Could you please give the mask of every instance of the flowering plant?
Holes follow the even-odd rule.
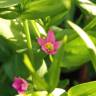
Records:
[[[96,16],[95,18],[96,13],[95,9],[96,9],[96,0],[0,0],[0,79],[0,96],[57,96],[96,96],[96,81],[91,81],[95,78],[96,64],[96,36],[95,32],[96,28]],[[87,81],[91,82],[85,83]],[[78,84],[83,83],[85,84]]]

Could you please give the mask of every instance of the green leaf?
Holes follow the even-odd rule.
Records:
[[[87,32],[82,31],[84,30],[82,29],[78,26],[70,21],[68,21],[68,23],[77,33],[82,39],[86,44],[86,45],[89,49],[93,50],[93,51],[96,55],[96,48],[93,42],[90,38],[86,33]]]
[[[10,21],[9,20],[1,19],[0,17],[0,35],[5,36],[3,37],[10,39],[8,38],[13,38],[14,37],[11,31],[10,26]]]
[[[14,11],[9,11],[8,10],[0,12],[0,17],[4,19],[15,19],[19,16],[17,12],[16,13],[14,9]]]
[[[96,5],[92,2],[88,0],[78,0],[78,3],[80,7],[84,9],[88,12],[93,15],[96,15],[96,10],[95,12],[96,8]]]
[[[33,91],[32,96],[47,96],[48,94],[48,92],[46,91],[36,91],[38,92],[34,92]]]
[[[21,27],[20,22],[14,20],[10,22],[10,27],[9,27],[11,31],[11,32],[13,35],[14,40],[18,41],[16,42],[15,42],[17,46],[16,46],[18,49],[18,51],[22,49],[23,51],[24,47],[26,50],[25,46],[26,48],[26,45],[24,41],[25,38],[23,37],[24,33],[23,34],[22,25]]]
[[[22,18],[34,19],[47,17],[48,16],[55,16],[55,15],[65,11],[68,9],[69,9],[69,7],[71,0],[35,0],[31,2],[30,2],[25,5],[24,6],[25,12],[23,12]]]
[[[62,40],[64,37],[65,36],[69,37],[67,39],[67,44],[70,40],[71,41],[76,38],[77,38],[78,35],[74,32],[75,31],[70,28],[66,28],[64,29],[54,26],[52,26],[51,28],[55,33],[57,41],[58,40]]]
[[[15,51],[15,44],[2,36],[0,36],[0,62],[4,63],[5,62],[11,59],[12,55],[14,55]]]
[[[63,79],[65,80],[60,80],[59,85],[58,83],[59,88],[64,88],[62,89],[66,88],[67,84],[68,86],[70,81],[68,80],[70,79]]]
[[[35,32],[38,37],[42,36],[41,35],[41,34],[46,36],[46,33],[44,28],[38,23],[34,20],[31,20],[30,23],[31,23],[32,31]]]
[[[91,81],[93,82],[90,82],[82,84],[77,85],[68,90],[68,96],[96,96],[96,81]]]
[[[87,24],[84,28],[85,31],[89,30],[95,27],[96,25],[96,17],[95,17],[91,20],[92,21],[88,23],[90,24]]]
[[[47,70],[48,72],[46,63],[43,59],[43,62],[41,66],[37,71],[37,72],[40,77],[44,77],[44,76],[47,72]]]
[[[25,54],[24,57],[24,63],[25,65],[31,73],[33,78],[32,78],[35,86],[34,87],[38,90],[47,90],[48,86],[44,78],[40,77],[36,71],[35,70],[32,63],[31,62],[28,56]]]
[[[46,91],[36,91],[26,94],[26,96],[48,96],[48,92]],[[22,96],[20,93],[19,95],[15,95],[18,96]]]
[[[20,0],[0,0],[0,8],[5,8],[6,7],[13,6],[20,2]]]
[[[93,66],[96,72],[96,53],[95,55],[93,51],[89,49],[89,55],[92,62]]]
[[[65,68],[64,69],[64,71],[70,71],[74,70],[78,68],[87,62],[90,61],[89,51],[87,47],[86,46],[86,45],[83,40],[79,37],[78,37],[74,39],[73,40],[68,42],[68,43],[65,44],[64,49],[63,57],[61,61],[61,67]],[[96,46],[96,37],[89,35],[92,40],[95,44]]]
[[[23,54],[16,54],[15,52],[15,55],[12,55],[11,59],[4,63],[3,66],[4,70],[8,76],[9,77],[12,79],[17,76],[20,76],[26,78],[29,76],[29,72],[25,65],[24,66],[23,59]]]
[[[79,67],[83,64],[87,62],[88,60],[89,62],[89,58],[88,51],[83,41],[79,38],[79,37],[69,42],[65,45],[63,51],[64,49],[63,57],[61,61],[61,67],[65,68],[64,72],[65,71],[70,71],[74,70]]]
[[[11,95],[9,96],[14,96],[15,91],[10,87],[11,81],[8,77],[7,79],[5,74],[1,74],[4,76],[3,78],[0,76],[2,79],[5,78],[5,81],[4,79],[2,83],[0,80],[0,95],[2,96]],[[7,89],[7,90],[4,89],[8,88]]]
[[[68,96],[67,92],[65,92],[60,96]]]
[[[61,13],[60,13],[57,15],[50,18],[51,19],[49,23],[49,26],[56,25],[58,25],[64,21],[64,17],[67,15],[68,11],[66,11]]]
[[[96,56],[96,48],[93,42],[90,38],[87,33],[82,30],[84,29],[82,29],[78,26],[70,21],[68,21],[68,23],[77,33],[82,39],[85,43],[88,49],[89,49],[89,53],[91,49],[93,52],[93,54],[90,54],[91,56],[95,58]],[[94,67],[95,71],[96,69],[96,59],[91,59],[93,63]]]
[[[63,50],[65,42],[64,40],[65,40],[65,37],[64,39],[63,41],[64,41],[58,51],[55,57],[54,58],[54,62],[53,60],[52,64],[49,69],[48,73],[48,77],[49,89],[51,91],[55,89],[53,88],[56,88],[58,86],[60,73],[60,68],[61,70],[60,66],[60,62],[62,58],[63,54]],[[57,58],[58,58],[58,59],[57,60]]]

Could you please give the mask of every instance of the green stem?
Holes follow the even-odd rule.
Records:
[[[28,25],[28,21],[26,20],[23,21],[23,22],[25,34],[26,34],[27,44],[28,49],[31,50],[32,48],[32,46],[30,34]]]
[[[49,55],[50,60],[53,64],[53,59],[52,55]]]
[[[31,20],[31,24],[34,31],[38,37],[40,37],[40,33],[37,25],[35,21],[36,20]]]
[[[86,31],[93,28],[95,25],[96,27],[96,17],[94,18],[93,19],[93,20],[83,28],[85,31]]]

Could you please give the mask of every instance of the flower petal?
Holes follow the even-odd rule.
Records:
[[[18,77],[18,79],[16,76],[12,85],[13,88],[17,90],[16,91],[19,93],[22,93],[27,90],[28,86],[28,85],[27,81],[22,78]]]
[[[59,42],[57,40],[54,44],[54,48],[57,49],[59,48]]]
[[[42,46],[41,48],[44,52],[48,54],[48,50],[44,47],[46,46]]]
[[[51,42],[54,43],[55,41],[55,39],[54,32],[51,30],[48,31],[47,42]]]
[[[55,50],[47,52],[51,55],[53,55],[57,53],[57,51]]]
[[[37,40],[40,46],[42,46],[45,42],[45,40],[41,38],[37,38],[39,39]]]

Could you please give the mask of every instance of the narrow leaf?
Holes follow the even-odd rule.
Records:
[[[45,78],[41,78],[37,73],[33,67],[31,63],[31,62],[26,54],[24,56],[24,62],[26,66],[32,74],[32,77],[34,78],[32,78],[35,85],[35,88],[41,90],[42,90],[46,89],[46,91],[48,86],[45,80],[43,79]]]
[[[77,33],[82,39],[85,43],[86,44],[89,50],[89,53],[90,53],[89,55],[90,55],[91,58],[90,58],[92,62],[95,70],[96,70],[96,59],[95,58],[96,58],[96,48],[92,40],[90,38],[86,33],[85,31],[83,31],[83,29],[80,28],[80,27],[70,21],[68,21],[68,23]],[[90,50],[92,50],[90,51]],[[91,51],[93,51],[91,52]],[[91,53],[90,52],[91,52]],[[93,53],[92,53],[93,52]]]

